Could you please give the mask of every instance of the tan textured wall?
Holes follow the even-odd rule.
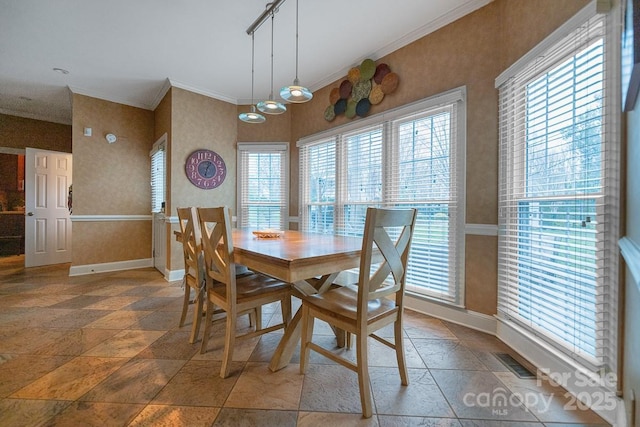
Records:
[[[153,112],[81,95],[73,94],[73,113],[74,215],[149,215],[150,207],[149,175],[150,167],[149,152],[153,143],[154,121]],[[149,258],[151,254],[151,221],[118,221],[114,222],[74,222],[73,239],[73,266],[80,265]],[[108,133],[114,133],[119,138],[115,144],[108,144],[103,136]],[[89,138],[83,135],[83,127],[91,127],[93,135]],[[109,247],[116,243],[120,245],[118,249]]]
[[[265,114],[266,122],[259,124],[251,124],[243,122],[237,119],[237,115],[241,113],[249,110],[250,106],[238,106],[236,114],[237,126],[237,141],[242,142],[287,142],[291,140],[291,115],[292,105],[288,105],[286,112],[280,115],[269,115]]]
[[[464,85],[467,89],[467,135],[466,222],[472,224],[497,224],[498,178],[498,114],[495,78],[508,66],[528,51],[586,4],[588,0],[496,0],[488,5],[376,61],[387,63],[400,77],[399,89],[385,97],[381,103],[371,108],[371,115],[437,94]],[[469,309],[487,314],[495,314],[497,305],[497,237],[468,235],[466,239],[466,305]],[[324,119],[324,110],[329,104],[329,92],[340,84],[340,80],[314,92],[314,99],[309,103],[291,106],[291,141],[353,121],[340,115],[331,123]],[[291,196],[291,215],[298,215],[298,179],[292,179]],[[297,149],[292,141],[292,177],[298,177]]]
[[[28,147],[36,148],[69,153],[72,149],[72,126],[25,118],[0,114],[0,147],[6,147],[22,149]]]
[[[73,265],[77,266],[151,258],[151,244],[152,226],[151,221],[114,221],[110,222],[73,222]]]
[[[197,206],[229,206],[235,213],[236,193],[236,151],[235,146],[237,138],[237,106],[177,88],[171,88],[171,134],[170,155],[171,161],[170,202],[167,206],[167,215],[177,216],[176,207]],[[188,155],[198,149],[210,149],[219,154],[225,162],[227,170],[225,181],[217,188],[204,190],[197,188],[187,179],[184,168]],[[183,268],[182,248],[171,238],[170,269],[178,269]],[[176,223],[171,231],[179,229]],[[174,237],[172,231],[169,237]]]
[[[500,0],[501,22],[500,28],[501,36],[501,64],[503,69],[511,65],[569,18],[589,3],[589,0]]]

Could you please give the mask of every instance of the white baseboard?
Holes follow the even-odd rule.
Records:
[[[75,276],[99,273],[108,272],[127,270],[140,268],[153,267],[153,258],[148,258],[146,259],[142,259],[122,261],[106,263],[92,264],[73,266],[70,267],[69,276]]]
[[[412,310],[473,329],[490,334],[496,335],[497,323],[495,317],[465,309],[430,301],[422,298],[414,297],[409,294],[405,294],[405,307]]]
[[[185,273],[184,269],[177,270],[173,270],[165,269],[165,273],[164,274],[165,280],[170,281],[168,282],[178,281],[183,279]]]
[[[495,317],[456,307],[405,294],[405,307],[437,318],[483,332],[494,335],[504,342],[539,369],[545,369],[552,373],[567,373],[576,374],[576,369],[560,355],[545,343],[530,339],[518,328]],[[623,400],[615,396],[613,392],[603,387],[596,381],[586,381],[586,373],[581,372],[576,375],[570,375],[571,381],[561,384],[566,390],[575,396],[580,396],[582,392],[594,397],[607,396],[613,408],[591,408],[614,427],[626,427],[626,418]]]

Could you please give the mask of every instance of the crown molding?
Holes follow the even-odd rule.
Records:
[[[183,83],[170,78],[167,78],[168,81],[171,87],[175,87],[181,89],[209,97],[236,105],[237,105],[237,100],[217,93]]]
[[[67,117],[40,114],[30,113],[26,112],[0,108],[0,114],[14,116],[36,120],[56,123],[66,125],[71,125],[72,123],[71,119]]]
[[[74,94],[77,94],[112,102],[125,105],[152,111],[154,107],[150,104],[142,102],[138,102],[132,99],[128,98],[120,98],[100,92],[74,86],[68,86],[69,90]]]

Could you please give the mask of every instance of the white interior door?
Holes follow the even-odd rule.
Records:
[[[71,262],[71,225],[70,214],[67,204],[69,187],[72,181],[72,155],[68,153],[26,148],[25,171],[25,210],[26,214],[25,227],[25,266],[30,267]]]

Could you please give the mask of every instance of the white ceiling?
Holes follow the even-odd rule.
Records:
[[[71,124],[71,92],[153,110],[164,94],[169,84],[236,104],[249,104],[251,100],[251,38],[245,31],[266,10],[266,0],[0,0],[0,113]],[[298,76],[301,83],[313,91],[345,76],[348,70],[368,57],[375,60],[487,4],[493,0],[299,0],[299,59]],[[292,83],[295,76],[295,0],[286,0],[274,17],[274,99],[278,99],[279,88]],[[255,30],[255,84],[254,97],[256,101],[269,98],[271,82],[271,19]],[[68,74],[55,73],[54,68],[69,70]]]

